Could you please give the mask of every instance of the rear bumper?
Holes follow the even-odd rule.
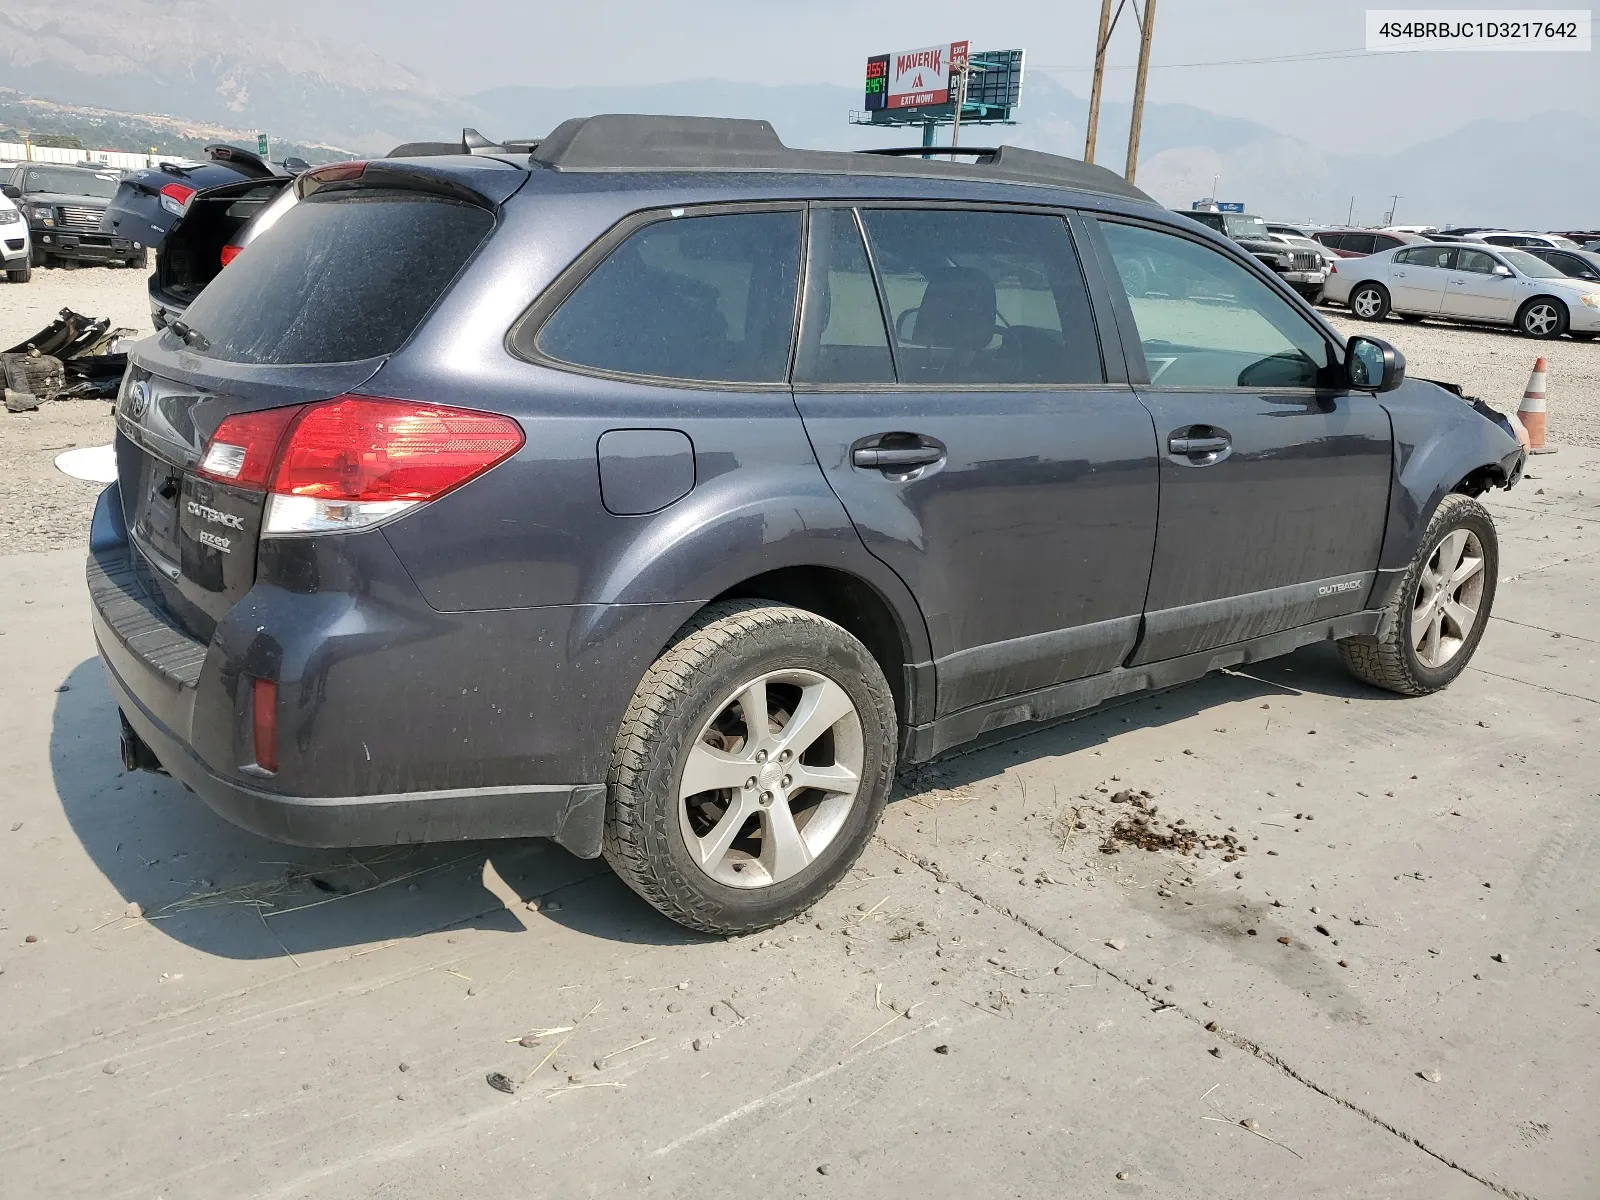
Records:
[[[170,775],[179,780],[221,816],[236,825],[274,841],[306,847],[345,847],[511,837],[552,837],[579,857],[595,858],[599,853],[605,806],[605,785],[531,785],[354,796],[289,797],[253,788],[212,771],[178,733],[167,727],[141,699],[139,692],[160,686],[97,611],[93,625],[113,695],[125,719]],[[137,685],[124,678],[124,672],[140,681]]]
[[[583,858],[599,854],[607,769],[617,726],[638,680],[686,616],[679,606],[619,605],[440,613],[426,606],[379,532],[310,540],[265,550],[257,582],[202,643],[178,627],[142,586],[122,520],[119,488],[104,491],[94,517],[87,568],[93,628],[114,697],[129,725],[169,772],[227,820],[264,836],[300,846],[349,846],[500,837],[548,836]],[[255,766],[250,708],[253,677],[277,682],[278,771],[271,775]],[[271,579],[304,578],[305,591]],[[301,555],[295,562],[272,562],[273,555]]]

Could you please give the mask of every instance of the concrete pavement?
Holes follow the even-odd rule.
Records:
[[[732,942],[696,938],[657,918],[599,865],[535,841],[331,853],[284,848],[231,828],[170,780],[120,773],[112,709],[89,636],[79,551],[0,557],[0,1158],[3,1195],[124,1197],[705,1196],[764,1191],[778,1196],[1591,1197],[1599,1194],[1600,852],[1600,635],[1591,616],[1600,550],[1600,452],[1568,450],[1533,462],[1533,479],[1489,500],[1503,537],[1496,615],[1472,668],[1446,693],[1408,701],[1357,685],[1325,646],[1045,729],[1023,730],[908,776],[860,870],[803,922]],[[1128,789],[1211,838],[1232,833],[1244,853],[1100,850]],[[485,1083],[492,1071],[515,1083],[510,1095]]]

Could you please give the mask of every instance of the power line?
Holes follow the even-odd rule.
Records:
[[[1150,63],[1148,69],[1166,69],[1324,61],[1352,58],[1386,56],[1413,53],[1418,51],[1369,51],[1359,48],[1340,50],[1317,51],[1286,55],[1183,63]],[[1094,71],[1094,65],[1029,63],[1035,69],[1062,71]],[[1135,64],[1114,65],[1107,64],[1104,70],[1136,70]]]

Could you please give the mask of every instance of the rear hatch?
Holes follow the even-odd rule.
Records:
[[[218,621],[254,584],[266,496],[264,487],[233,485],[199,473],[208,442],[226,419],[330,399],[362,386],[412,334],[493,229],[498,197],[475,195],[458,184],[441,185],[442,172],[406,172],[375,162],[359,177],[322,185],[312,176],[300,190],[306,195],[208,285],[180,322],[135,348],[117,403],[117,457],[124,516],[135,551],[135,568],[158,604],[192,636],[209,642]],[[361,175],[359,164],[333,169]]]
[[[285,177],[231,183],[199,193],[190,200],[186,210],[167,231],[150,284],[151,296],[166,310],[181,313],[224,267],[224,250],[242,237],[246,226],[294,182]]]
[[[251,179],[289,178],[255,156],[234,148],[219,145],[208,147],[209,161],[191,165],[167,163],[126,173],[102,217],[101,232],[125,238],[157,248],[186,211],[196,194]]]

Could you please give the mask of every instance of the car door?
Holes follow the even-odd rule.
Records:
[[[1117,365],[1108,377],[1072,235],[1061,213],[951,208],[813,206],[806,299],[794,381],[795,399],[820,464],[869,550],[904,579],[922,607],[934,650],[938,715],[1110,670],[1122,662],[1136,640],[1155,538],[1158,472],[1153,427]]]
[[[1455,248],[1441,245],[1411,246],[1397,251],[1391,261],[1392,265],[1388,273],[1392,307],[1399,311],[1418,314],[1437,314],[1441,308],[1444,292],[1455,256]]]
[[[1589,282],[1600,282],[1600,266],[1575,253],[1553,249],[1530,249],[1528,252],[1540,258],[1563,273],[1567,277]]]
[[[1441,315],[1477,320],[1510,323],[1514,318],[1522,293],[1513,274],[1495,274],[1496,267],[1505,267],[1496,257],[1487,251],[1463,247],[1458,250],[1455,267],[1450,271],[1441,309]]]
[[[1145,610],[1145,631],[1132,664],[1171,658],[1354,612],[1363,606],[1375,574],[1388,505],[1392,455],[1389,416],[1373,396],[1347,390],[1338,351],[1322,330],[1254,270],[1218,249],[1173,230],[1128,219],[1101,217],[1096,224],[1111,264],[1141,261],[1155,286],[1119,297],[1131,378],[1155,421],[1161,460],[1161,497],[1156,547]]]

